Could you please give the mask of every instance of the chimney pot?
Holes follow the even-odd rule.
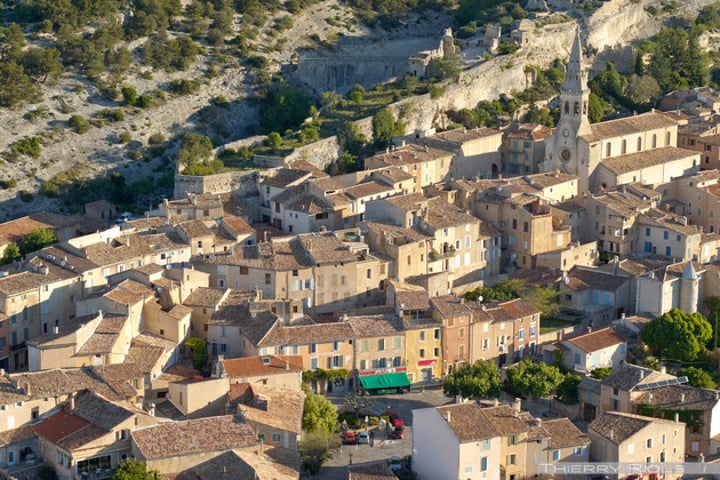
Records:
[[[674,418],[675,423],[679,423],[679,414],[680,413],[676,412],[675,411]]]

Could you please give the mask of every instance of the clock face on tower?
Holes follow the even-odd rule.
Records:
[[[572,154],[571,153],[567,148],[563,148],[560,152],[560,157],[563,162],[568,162],[571,158]]]
[[[567,128],[565,128],[562,130],[562,134],[564,137],[568,137],[570,132],[569,131]]]

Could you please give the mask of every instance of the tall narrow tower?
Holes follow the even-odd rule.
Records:
[[[591,133],[591,129],[588,117],[588,107],[590,90],[587,85],[583,62],[582,47],[579,28],[575,36],[566,72],[565,80],[560,93],[560,118],[555,132],[549,140],[546,150],[545,169],[550,170],[558,168],[571,174],[581,176],[588,173],[582,166],[587,164],[587,159],[583,162],[578,156],[578,136]]]

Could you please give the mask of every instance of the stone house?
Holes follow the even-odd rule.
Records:
[[[262,436],[263,445],[270,447],[279,447],[296,451],[302,434],[302,427],[303,407],[305,395],[302,391],[278,389],[262,386],[252,385],[253,399],[246,403],[237,404],[238,416],[251,426],[258,436]]]
[[[256,356],[228,359],[218,357],[217,362],[222,363],[222,371],[230,380],[231,384],[245,383],[279,389],[301,391],[303,369],[302,357],[298,355],[267,355],[265,356]]]
[[[685,431],[684,424],[677,421],[646,417],[620,412],[604,412],[588,426],[588,435],[591,441],[590,454],[590,460],[601,462],[618,462],[622,463],[683,462],[685,457]],[[664,477],[668,479],[678,479],[682,477],[681,473],[667,472]],[[626,475],[619,478],[632,478]]]
[[[627,341],[612,327],[607,327],[602,329],[593,331],[564,340],[560,342],[560,347],[563,354],[563,364],[570,370],[582,373],[589,373],[598,368],[608,368],[615,370],[625,361],[627,353]]]

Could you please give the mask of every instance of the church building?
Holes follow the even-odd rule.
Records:
[[[560,96],[560,118],[553,134],[547,137],[544,171],[558,170],[578,177],[578,191],[597,193],[622,184],[640,182],[651,185],[668,182],[677,177],[698,171],[700,154],[677,147],[678,124],[667,114],[654,111],[619,119],[590,124],[588,114],[590,90],[588,86],[583,61],[581,38],[578,30],[575,37]]]

